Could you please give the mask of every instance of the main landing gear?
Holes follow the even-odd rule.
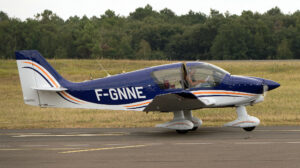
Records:
[[[253,116],[248,115],[247,111],[246,110],[245,106],[239,106],[236,108],[237,116],[238,116],[237,119],[231,122],[225,124],[224,126],[237,127],[243,128],[244,130],[248,132],[252,131],[260,124],[260,120],[257,118]]]
[[[190,131],[195,131],[199,127],[202,125],[202,120],[192,116],[192,112],[189,110],[183,110],[174,112],[174,117],[172,121],[165,123],[156,125],[156,127],[165,128],[176,130],[176,132],[180,134],[184,134]]]
[[[202,120],[192,116],[192,112],[189,110],[180,110],[182,111],[177,111],[173,112],[174,116],[173,120],[172,121],[161,124],[156,125],[156,127],[165,128],[176,130],[176,132],[180,134],[184,134],[190,131],[195,131],[199,127],[202,125]],[[238,127],[242,128],[246,131],[248,132],[252,131],[260,124],[260,120],[257,118],[253,116],[248,115],[245,106],[239,106],[236,108],[237,118],[237,119],[224,125],[225,126],[234,127]]]

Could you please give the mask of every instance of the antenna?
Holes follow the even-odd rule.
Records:
[[[97,62],[100,66],[102,70],[106,73],[107,77],[111,76],[102,65],[98,59],[97,58]]]

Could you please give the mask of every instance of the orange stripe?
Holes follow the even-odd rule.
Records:
[[[240,95],[251,96],[255,96],[252,94],[241,93],[229,92],[194,92],[194,94],[227,94]]]
[[[54,80],[46,73],[48,72],[45,72],[42,68],[35,64],[31,62],[25,62],[23,63],[31,64],[35,66],[39,69],[51,80],[54,85],[58,88],[58,86]],[[63,95],[72,100],[79,103],[83,103],[82,102],[75,99],[69,96],[64,92],[61,92]]]
[[[79,101],[69,96],[63,91],[64,92],[61,92],[63,95],[72,100],[76,102],[81,103],[81,101]]]
[[[58,84],[57,86],[56,82],[54,82],[54,80],[49,76],[47,72],[45,72],[42,68],[35,64],[30,62],[23,62],[25,63],[34,65],[36,67],[44,73],[51,81],[55,86],[57,88],[58,88]]]
[[[124,106],[127,107],[133,107],[143,105],[151,103],[149,102],[151,101],[147,102],[146,102],[134,105]]]

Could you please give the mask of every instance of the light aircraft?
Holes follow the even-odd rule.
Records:
[[[214,65],[202,62],[196,62],[176,63],[157,66],[131,72],[119,74],[103,78],[76,83],[71,82],[63,78],[41,55],[37,50],[24,50],[15,52],[17,63],[23,94],[24,102],[29,105],[44,107],[75,108],[96,109],[125,110],[144,111],[173,112],[174,116],[173,120],[169,122],[157,125],[157,127],[166,128],[175,130],[179,133],[185,133],[189,131],[195,130],[202,125],[202,120],[192,116],[191,110],[206,108],[236,107],[237,119],[224,125],[226,126],[240,127],[247,131],[251,131],[260,124],[260,120],[253,116],[248,115],[245,106],[252,105],[263,101],[267,92],[280,86],[280,84],[270,80],[254,77],[236,76]]]

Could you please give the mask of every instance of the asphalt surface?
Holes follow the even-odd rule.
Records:
[[[132,168],[136,167],[149,168],[161,167],[165,168],[172,167],[196,167],[203,168],[207,167],[254,168],[275,168],[279,167],[300,168],[300,127],[259,127],[254,131],[249,133],[237,128],[219,128],[201,128],[194,132],[182,135],[170,130],[155,128],[106,129],[102,128],[96,129],[45,129],[23,130],[0,130],[0,168],[15,168],[19,167],[26,168],[70,167],[74,168],[79,167],[90,168],[88,167],[105,168],[113,167],[122,168]]]

